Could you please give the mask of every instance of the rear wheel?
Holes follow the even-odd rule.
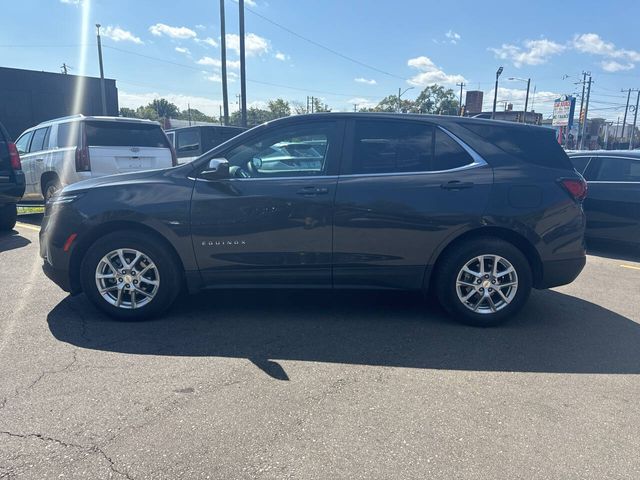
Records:
[[[471,240],[460,244],[445,253],[436,276],[436,292],[441,305],[457,320],[475,326],[492,326],[501,323],[516,313],[524,306],[532,288],[532,279],[531,270],[526,258],[518,248],[511,244],[498,238],[486,237]]]
[[[138,320],[158,315],[170,306],[180,291],[182,275],[173,257],[165,245],[152,236],[143,233],[122,231],[113,233],[101,238],[89,248],[81,264],[81,281],[83,290],[89,299],[99,308],[114,317],[125,320]]]
[[[17,219],[17,206],[14,204],[8,204],[0,207],[0,231],[8,231],[12,230],[15,226]]]
[[[59,182],[56,178],[55,180],[50,180],[46,182],[43,191],[43,195],[45,202],[48,202],[50,198],[56,194],[61,187]]]

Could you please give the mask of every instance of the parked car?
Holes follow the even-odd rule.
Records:
[[[83,180],[107,175],[144,170],[165,168],[177,164],[173,151],[165,134],[158,123],[147,120],[117,117],[93,117],[79,115],[56,119],[42,123],[25,131],[15,143],[21,156],[26,178],[25,200],[47,200],[60,188]]]
[[[17,209],[16,205],[24,193],[25,187],[25,179],[22,171],[20,158],[15,145],[11,140],[5,128],[0,123],[0,231],[7,231],[12,229],[15,225],[17,217]]]
[[[628,243],[640,246],[640,151],[593,151],[571,152],[569,156],[577,171],[583,175],[588,182],[589,194],[584,206],[587,218],[586,236],[589,239]]]
[[[134,319],[157,315],[171,305],[185,283],[192,293],[204,288],[306,287],[434,290],[445,309],[457,319],[475,325],[494,325],[521,310],[532,288],[547,288],[572,282],[585,265],[583,199],[587,187],[555,139],[554,132],[545,128],[459,117],[338,113],[288,117],[251,129],[190,163],[170,169],[121,175],[82,182],[65,188],[47,204],[40,240],[45,272],[62,288],[75,294],[83,291],[95,305],[117,318]],[[272,170],[255,164],[256,154],[293,142],[314,142],[323,154],[319,166]]]
[[[245,131],[246,129],[242,127],[226,126],[193,126],[167,130],[167,135],[176,152],[179,163],[186,163],[191,161],[217,146]]]

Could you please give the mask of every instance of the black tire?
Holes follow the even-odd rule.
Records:
[[[531,268],[524,254],[516,247],[510,243],[495,237],[482,237],[462,242],[445,251],[438,267],[435,278],[435,291],[438,299],[443,308],[457,321],[473,326],[486,327],[498,325],[516,314],[525,304],[530,294],[532,286],[532,279]],[[487,255],[487,267],[493,264],[492,256],[497,255],[511,264],[517,276],[517,288],[510,301],[500,309],[486,313],[479,313],[468,307],[458,295],[457,286],[458,275],[467,263],[482,255]],[[474,293],[468,303],[474,303],[480,299],[482,295],[489,295],[489,287],[493,293],[491,298],[501,302],[495,286],[490,284],[493,278],[488,271],[489,279],[487,285],[486,293]],[[476,287],[463,287],[463,294],[470,294]],[[488,299],[481,302],[484,309],[490,309],[491,304]],[[500,290],[509,297],[510,287],[504,287]],[[498,277],[497,283],[504,282],[503,277]],[[484,278],[479,281],[484,282]]]
[[[58,179],[53,179],[46,182],[42,192],[45,203],[49,200],[49,198],[59,191],[61,187],[60,183]]]
[[[130,231],[117,231],[100,238],[87,251],[82,261],[80,275],[81,285],[85,294],[94,305],[112,317],[121,320],[132,321],[141,320],[157,316],[171,306],[181,289],[182,285],[183,273],[172,253],[164,243],[153,236],[142,232]],[[144,257],[154,263],[159,275],[159,284],[152,298],[145,305],[134,308],[125,308],[112,305],[101,294],[96,283],[96,271],[103,257],[112,251],[123,248],[136,250],[144,254],[143,261]]]
[[[8,204],[0,207],[0,231],[6,232],[12,230],[15,226],[17,219],[17,208],[16,204]]]

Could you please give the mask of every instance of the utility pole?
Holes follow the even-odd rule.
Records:
[[[68,74],[68,69],[72,68],[65,64],[64,62],[63,65],[59,68],[61,68],[63,74],[66,75]]]
[[[105,84],[103,64],[102,49],[101,42],[100,29],[101,25],[96,23],[97,33],[97,42],[99,62],[100,73],[101,83],[101,95],[102,109],[102,113],[105,117],[107,114],[106,93]]]
[[[524,112],[523,119],[523,123],[527,124],[526,119],[526,115],[528,106],[528,102],[530,89],[530,78],[528,78],[527,83],[527,87],[525,101]]]
[[[400,113],[401,113],[401,94],[402,96],[401,88],[399,88],[398,91],[398,108],[397,112]]]
[[[221,42],[220,46],[221,52],[221,63],[222,85],[224,116],[223,118],[221,114],[221,122],[225,125],[229,125],[229,110],[228,97],[227,74],[226,49],[225,19],[225,8],[224,4],[225,0],[220,0],[220,20]]]
[[[578,136],[582,135],[581,134],[583,125],[582,114],[584,106],[585,92],[586,80],[586,76],[591,73],[583,71],[582,74],[583,74],[582,89],[580,109],[579,113]],[[580,145],[579,143],[578,147],[579,149],[582,143],[582,140],[580,140]],[[575,82],[578,83],[580,82]]]
[[[315,103],[315,99],[312,95],[311,98],[311,112],[313,115],[314,111]]]
[[[496,76],[494,92],[494,97],[493,104],[491,120],[495,118],[498,92],[498,85],[499,77],[503,71],[503,67],[501,65],[496,72]]]
[[[633,89],[627,89],[628,93],[626,105],[624,113],[622,129],[621,138],[624,139],[625,126],[626,126],[627,113],[629,108],[630,97],[632,90]],[[621,89],[621,93],[624,93],[625,89]]]
[[[355,112],[359,111],[357,110],[358,104],[356,103],[353,104],[354,108],[354,112]]]
[[[246,69],[245,46],[245,31],[244,8],[244,0],[238,0],[239,10],[239,14],[240,58],[241,101],[241,124],[243,127],[247,127],[246,90]]]
[[[459,116],[461,116],[463,115],[462,96],[463,92],[463,88],[465,85],[464,81],[459,83],[456,83],[456,86],[460,86],[459,106]]]
[[[638,90],[637,91],[637,96],[635,108],[634,113],[634,117],[632,131],[630,138],[629,146],[629,150],[633,150],[633,144],[636,130],[636,126],[638,111],[638,109],[640,105],[640,89]]]
[[[222,126],[223,124],[223,118],[222,109],[222,105],[220,105],[219,108],[219,122]]]
[[[190,107],[190,103],[188,103],[188,116],[189,126],[191,126],[192,122],[191,111]]]
[[[588,110],[589,104],[591,86],[592,82],[592,78],[589,73],[589,78],[587,88],[587,94],[585,103],[584,118],[584,124],[582,128],[582,136],[580,144],[580,149],[582,150],[584,146],[584,139],[586,135],[587,127]]]

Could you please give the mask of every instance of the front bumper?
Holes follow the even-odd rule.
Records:
[[[535,287],[541,289],[550,288],[563,285],[570,283],[576,279],[583,269],[586,263],[586,256],[575,257],[577,258],[549,261],[543,263],[542,279]]]

